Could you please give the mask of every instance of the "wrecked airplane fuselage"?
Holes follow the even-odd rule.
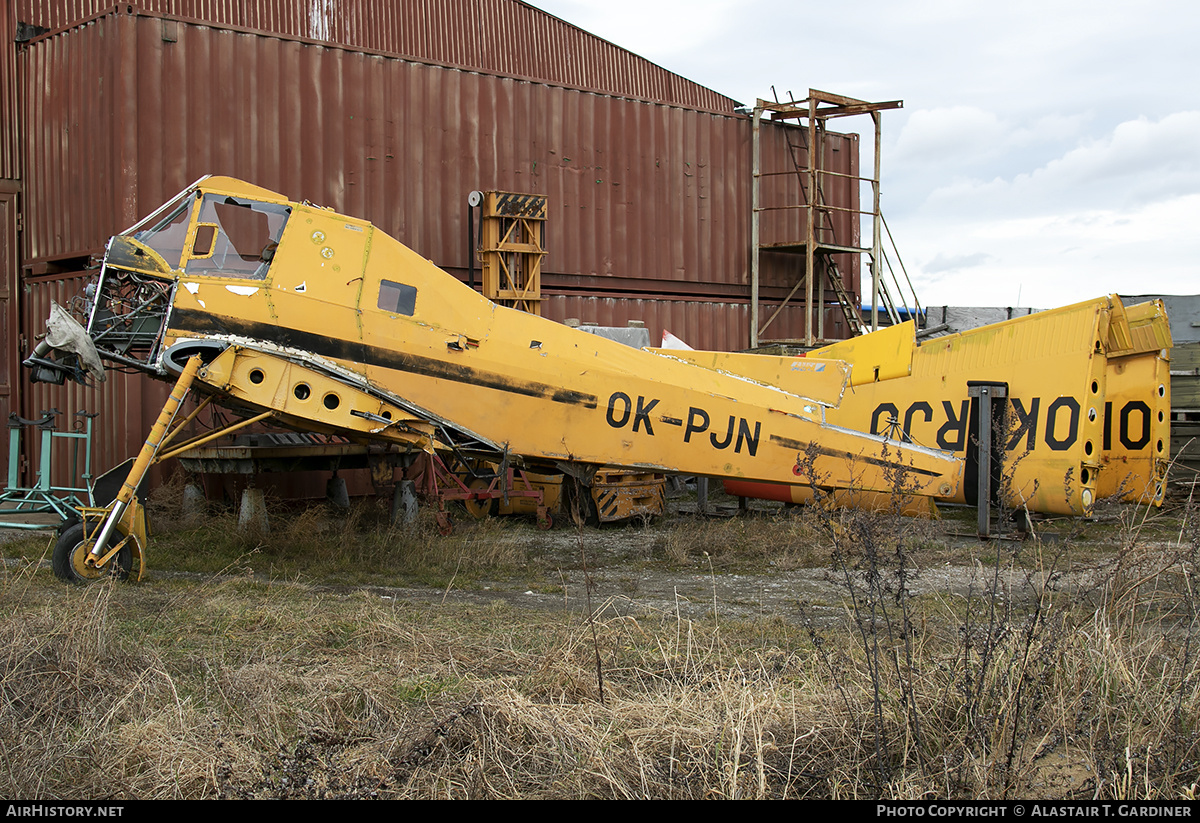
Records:
[[[824,406],[837,404],[845,384],[845,366],[829,360],[826,372],[809,360],[789,389],[661,354],[632,349],[532,315],[497,306],[370,224],[229,178],[206,177],[124,234],[110,239],[86,328],[101,358],[164,378],[176,374],[193,353],[203,356],[195,387],[241,412],[264,413],[285,426],[397,443],[412,449],[457,448],[545,466],[617,466],[886,493],[898,488],[919,496],[953,496],[961,483],[961,461],[939,451],[824,424]],[[794,360],[782,357],[780,367],[794,369]]]

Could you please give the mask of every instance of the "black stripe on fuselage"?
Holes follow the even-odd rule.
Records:
[[[301,330],[191,310],[177,309],[171,313],[170,327],[176,331],[214,335],[232,335],[261,340],[307,352],[326,358],[356,363],[478,386],[592,409],[597,407],[597,396],[534,381],[518,380],[499,374],[461,365]]]
[[[866,463],[884,468],[892,468],[912,472],[916,474],[934,477],[942,475],[939,472],[915,467],[902,462],[890,461],[864,455],[856,455],[851,452],[828,448],[811,442],[805,443],[781,436],[771,435],[770,440],[787,449],[799,452],[812,452],[819,455]]]

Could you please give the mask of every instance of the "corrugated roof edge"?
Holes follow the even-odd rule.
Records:
[[[665,67],[634,52],[584,29],[569,21],[558,17],[523,0],[509,0],[531,9],[535,12],[557,21],[562,24],[578,31],[588,37],[607,44],[612,47],[632,56],[674,77],[678,77],[687,82],[703,88],[729,102],[731,110],[744,106],[742,102],[726,96],[715,90],[687,78]],[[705,111],[709,110],[700,108],[698,110]]]
[[[548,18],[578,31],[587,37],[631,56],[642,62],[684,82],[705,90],[727,102],[729,106],[728,110],[691,105],[677,101],[656,99],[570,84],[534,76],[505,73],[465,64],[438,61],[416,55],[387,51],[304,37],[296,35],[179,15],[143,8],[127,3],[118,3],[68,24],[43,33],[21,44],[26,47],[82,27],[104,17],[122,14],[156,18],[246,34],[269,37],[314,46],[408,61],[415,63],[504,78],[597,95],[735,118],[747,118],[751,115],[735,112],[742,104],[738,101],[669,70],[633,52],[520,0],[509,0]]]

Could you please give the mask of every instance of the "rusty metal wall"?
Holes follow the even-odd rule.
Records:
[[[661,345],[662,330],[670,331],[695,349],[734,351],[745,348],[749,332],[750,313],[748,301],[729,302],[675,299],[647,299],[554,295],[543,301],[543,315],[559,322],[571,317],[587,323],[605,326],[626,326],[630,320],[642,321],[649,330],[652,347]],[[777,321],[801,338],[804,333],[803,308],[788,306]],[[844,338],[844,322],[838,309],[830,308],[825,311],[825,328]]]
[[[17,232],[17,182],[0,179],[0,421],[7,421],[10,412],[18,412],[20,373],[18,352],[19,346],[20,323],[18,314],[19,296]],[[0,448],[0,477],[6,477],[8,458],[7,438],[5,445]]]
[[[289,37],[405,56],[434,63],[529,78],[584,89],[720,112],[732,112],[736,102],[549,14],[517,0],[275,0],[140,0],[132,4],[115,4],[109,0],[9,0],[16,3],[17,19],[55,31],[111,9],[136,9],[229,27],[275,33]]]
[[[18,141],[17,96],[17,79],[14,42],[16,35],[16,12],[13,0],[0,0],[0,86],[0,421],[6,421],[10,412],[19,411],[17,407],[19,377],[18,342],[20,325],[18,313],[19,295],[19,251],[17,240],[20,171]],[[0,449],[0,472],[7,472],[8,451],[7,442]]]
[[[0,179],[16,179],[20,177],[17,132],[17,80],[14,42],[16,35],[16,11],[12,0],[0,0],[0,44],[4,44],[0,51]]]
[[[464,276],[468,262],[465,196],[476,187],[545,193],[551,207],[545,282],[548,289],[724,296],[723,286],[747,287],[749,260],[749,119],[603,96],[547,85],[204,26],[176,24],[165,40],[162,18],[121,13],[104,16],[73,30],[39,40],[20,54],[29,177],[24,256],[27,265],[98,251],[103,241],[204,173],[230,174],[367,219],[447,269]],[[765,286],[790,286],[800,271],[800,259],[776,254],[762,272]],[[763,152],[777,169],[791,162],[783,126],[767,126]],[[841,169],[850,174],[855,151],[839,150]],[[803,214],[795,210],[768,218],[770,226]],[[847,288],[855,289],[856,270],[846,266]],[[857,139],[830,136],[840,145]]]
[[[205,173],[227,174],[365,218],[464,280],[468,264],[466,195],[476,188],[546,193],[551,206],[544,280],[546,316],[622,325],[631,318],[644,321],[656,341],[665,327],[699,348],[741,349],[749,339],[750,118],[605,95],[505,76],[467,71],[306,41],[173,20],[120,7],[77,27],[37,39],[18,52],[25,196],[22,263],[28,291],[20,326],[29,338],[43,329],[51,296],[63,303],[83,287],[74,273],[104,242]],[[143,378],[119,376],[100,393],[45,387],[30,388],[24,408],[31,415],[43,408],[98,411],[111,422],[96,449],[108,463],[135,452],[161,406],[166,389]],[[802,257],[773,254],[763,266],[763,298],[780,300],[802,271]],[[764,168],[785,168],[792,162],[785,126],[764,126]],[[857,138],[833,135],[836,171],[857,172]],[[772,327],[774,337],[803,337],[803,312],[790,309]],[[774,232],[802,235],[798,212],[771,217]],[[844,267],[847,288],[857,291],[857,267]],[[798,197],[798,183],[785,181],[783,199]],[[827,331],[839,337],[834,312],[826,312]]]
[[[16,17],[14,0],[0,0],[0,86],[0,421],[7,421],[10,412],[18,412],[20,371],[18,358],[20,327],[18,308],[20,296],[19,281],[19,250],[17,242],[17,227],[20,183],[16,94],[17,85],[14,41],[16,34]],[[8,456],[7,429],[4,429],[5,443],[0,449],[0,478],[7,478]]]
[[[18,53],[18,70],[21,88],[22,152],[28,168],[24,183],[27,194],[23,208],[26,224],[22,249],[23,265],[72,255],[84,255],[102,248],[105,237],[132,223],[139,204],[128,196],[128,185],[138,178],[133,152],[139,129],[129,127],[137,113],[136,89],[129,88],[136,49],[121,42],[121,33],[131,37],[134,17],[111,16],[87,25],[82,31],[44,39]],[[122,148],[128,153],[124,159],[116,154]]]

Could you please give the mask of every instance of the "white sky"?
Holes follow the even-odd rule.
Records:
[[[882,207],[923,304],[1051,307],[1110,293],[1200,294],[1200,3],[1182,0],[951,2],[947,0],[853,0],[817,3],[749,0],[531,0],[532,4],[703,85],[748,104],[776,90],[803,98],[810,87],[873,101],[903,99],[905,108],[883,114]],[[855,117],[840,123],[864,133],[864,168],[870,167],[870,120]]]

